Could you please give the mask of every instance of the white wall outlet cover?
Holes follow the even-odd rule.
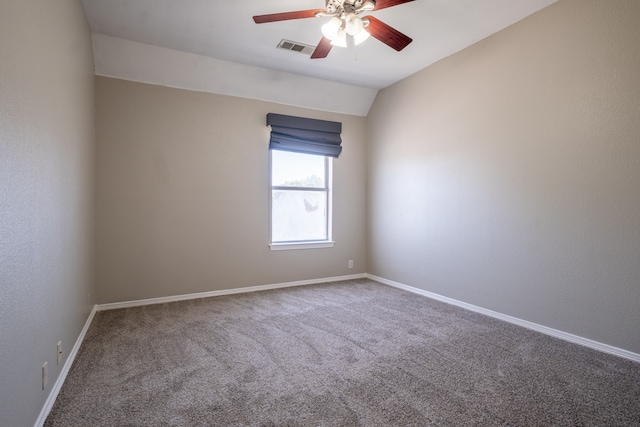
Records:
[[[47,384],[47,362],[45,362],[42,367],[42,389],[44,390]]]

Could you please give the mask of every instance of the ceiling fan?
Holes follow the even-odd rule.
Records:
[[[326,58],[333,46],[345,47],[352,44],[358,45],[371,36],[399,52],[412,42],[411,38],[370,15],[361,17],[362,12],[374,11],[414,1],[415,0],[325,0],[325,9],[316,9],[278,13],[254,16],[253,19],[256,24],[315,17],[331,17],[330,21],[323,25],[321,29],[323,36],[311,56],[311,59]]]

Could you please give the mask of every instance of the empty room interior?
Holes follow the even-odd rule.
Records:
[[[0,0],[0,426],[83,425],[640,425],[640,0],[408,0],[140,1],[60,0]]]

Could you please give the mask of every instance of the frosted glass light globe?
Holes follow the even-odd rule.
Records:
[[[342,25],[342,21],[337,17],[333,17],[333,18],[322,26],[321,29],[323,36],[330,40],[334,40],[339,30]]]
[[[362,43],[370,37],[370,34],[364,29],[354,36],[354,43],[356,46],[361,44]]]
[[[345,30],[341,28],[338,31],[335,38],[332,40],[331,44],[334,46],[343,47],[347,47],[347,42],[346,37],[347,39],[347,34]]]
[[[345,18],[345,29],[348,35],[354,36],[360,32],[363,28],[363,24],[362,19],[358,17],[355,13],[348,13]]]

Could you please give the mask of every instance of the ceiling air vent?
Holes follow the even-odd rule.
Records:
[[[309,55],[315,50],[315,46],[312,46],[284,39],[280,41],[277,47],[283,49],[301,53]]]

